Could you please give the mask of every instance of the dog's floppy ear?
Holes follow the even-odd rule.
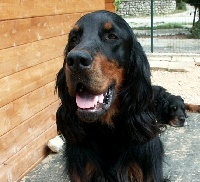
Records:
[[[62,133],[67,140],[73,142],[77,142],[83,139],[85,135],[85,131],[83,130],[81,121],[78,118],[75,113],[76,113],[77,108],[75,98],[71,97],[68,92],[68,89],[66,85],[66,78],[64,69],[65,65],[65,61],[64,60],[63,67],[64,68],[61,68],[57,75],[56,86],[57,91],[58,89],[58,96],[60,97],[61,101],[61,105],[58,109],[56,114],[56,118],[57,128],[60,133]],[[67,54],[67,45],[65,51],[65,57]]]
[[[158,127],[156,125],[156,121],[154,113],[153,93],[151,84],[150,75],[151,77],[150,71],[150,67],[146,56],[140,44],[133,35],[133,42],[132,51],[130,57],[130,61],[127,70],[123,86],[121,95],[122,101],[122,114],[123,120],[127,121],[126,126],[126,130],[128,130],[130,135],[138,141],[142,142],[147,141],[155,137],[159,131]]]
[[[134,36],[133,45],[133,46],[130,59],[130,63],[127,71],[125,80],[126,84],[126,87],[128,87],[132,100],[134,100],[135,106],[136,111],[141,112],[148,108],[149,108],[149,104],[152,102],[153,94],[150,77],[151,76],[149,63],[147,59],[147,57],[142,48],[142,47],[135,37]]]

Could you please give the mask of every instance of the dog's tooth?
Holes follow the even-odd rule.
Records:
[[[83,85],[82,85],[79,90],[79,92],[82,92],[83,90]]]

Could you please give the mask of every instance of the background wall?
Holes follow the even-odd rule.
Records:
[[[60,102],[57,96],[54,92],[56,72],[62,67],[63,59],[63,51],[67,41],[69,31],[74,23],[83,15],[89,12],[101,9],[105,9],[105,3],[108,10],[112,7],[110,0],[64,0],[60,1],[38,0],[1,0],[0,3],[0,119],[0,182],[11,181],[16,181],[19,179],[45,157],[48,151],[46,145],[49,139],[56,136],[55,114]]]
[[[121,0],[121,2],[119,6],[119,11],[118,9],[117,14],[124,16],[139,16],[144,15],[142,16],[149,15],[150,15],[151,11],[151,0]],[[176,0],[154,0],[154,13],[157,14],[164,14],[172,12],[176,9]]]

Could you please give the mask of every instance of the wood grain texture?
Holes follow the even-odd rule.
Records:
[[[5,181],[17,181],[29,170],[34,167],[36,163],[46,156],[47,154],[48,149],[47,148],[47,144],[48,140],[56,136],[57,132],[56,131],[56,124],[54,124],[47,130],[37,137],[30,143],[25,147],[19,151],[13,156],[8,160],[2,164],[0,164],[0,172],[1,170],[0,177],[0,181],[4,182]]]
[[[47,107],[52,103],[58,100],[58,95],[54,93],[55,85],[55,81],[53,81],[44,86],[37,89],[19,98],[0,108],[0,116],[1,120],[0,125],[0,136],[8,132],[19,125],[23,122],[34,116],[36,114]]]
[[[68,34],[73,25],[79,18],[85,14],[86,13],[76,13],[74,14],[68,14],[51,16],[37,17],[22,19],[20,19],[0,21],[0,49],[4,49],[6,48],[13,47],[24,44],[34,42],[36,41]]]
[[[3,78],[1,79],[0,80],[1,89],[0,90],[0,107],[1,107],[37,89],[45,85],[50,82],[54,81],[57,73],[62,66],[63,62],[63,57],[58,57],[60,58],[53,59],[49,61],[45,62],[24,70]]]
[[[0,154],[1,158],[0,159],[0,164],[4,163],[6,161],[11,157],[21,150],[30,143],[37,137],[53,125],[55,124],[55,114],[60,102],[56,101],[50,105],[42,110],[26,121],[22,123],[8,132],[4,135],[0,137],[0,149],[1,147]]]
[[[115,13],[116,12],[116,8],[114,4],[112,3],[106,3],[105,5],[105,9],[108,11]]]
[[[54,0],[42,0],[44,1],[38,0],[31,0],[33,1],[27,0],[1,0],[0,5],[0,11],[1,17],[0,15],[0,20],[15,19],[32,17],[43,16],[51,15],[66,14],[74,13],[89,12],[101,9],[105,9],[105,0],[92,0],[94,1],[86,0],[60,0],[55,2]]]
[[[39,41],[7,49],[0,50],[0,68],[1,66],[0,74],[0,78],[2,78],[6,76],[14,74],[21,71],[29,68],[42,63],[47,62],[47,65],[49,60],[57,58],[61,56],[63,56],[64,49],[67,42],[68,36],[69,35],[64,35],[62,36],[56,37]],[[51,63],[49,63],[49,66],[51,66]]]

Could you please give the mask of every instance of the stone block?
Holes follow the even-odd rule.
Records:
[[[195,65],[200,66],[200,57],[194,57],[194,59]]]
[[[189,62],[194,63],[194,61],[193,57],[189,56],[184,57],[180,56],[173,56],[172,58],[172,62]]]
[[[172,57],[171,59],[171,56],[148,56],[149,61],[171,61]]]
[[[151,70],[163,70],[167,71],[168,70],[168,66],[169,62],[167,61],[149,61]]]
[[[192,70],[194,67],[195,69],[195,67],[194,63],[188,62],[169,62],[168,69],[168,71],[172,71],[173,73],[173,71],[180,72],[188,72]]]

